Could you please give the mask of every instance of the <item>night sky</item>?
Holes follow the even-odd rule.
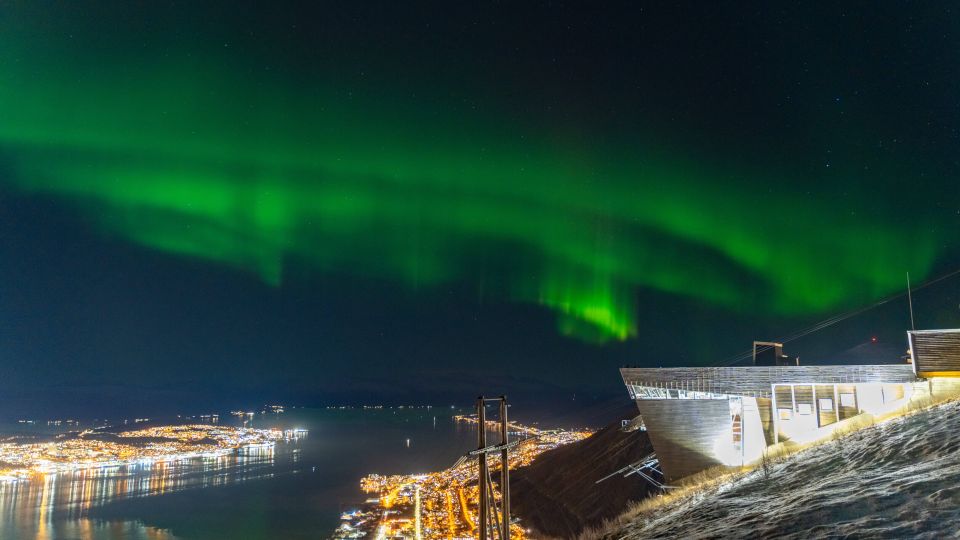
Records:
[[[558,400],[625,398],[616,368],[621,365],[717,365],[748,349],[753,339],[772,339],[904,291],[907,271],[916,285],[960,268],[960,14],[950,3],[603,3],[287,3],[104,2],[52,4],[25,2],[0,6],[0,387],[10,413],[34,409],[168,408],[275,400],[308,404],[467,401],[482,391]],[[897,361],[910,320],[905,300],[896,300],[786,346],[805,363]],[[960,326],[959,277],[916,292],[918,327]]]

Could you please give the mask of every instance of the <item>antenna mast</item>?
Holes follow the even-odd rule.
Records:
[[[909,307],[911,323],[911,329],[915,331],[914,316],[912,302],[912,296],[910,282],[909,271],[906,275],[907,279],[907,291]]]

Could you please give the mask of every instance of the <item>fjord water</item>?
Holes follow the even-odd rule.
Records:
[[[307,429],[310,433],[299,441],[278,444],[274,449],[248,449],[223,458],[196,458],[172,463],[86,470],[0,486],[0,538],[48,540],[86,539],[125,540],[325,538],[337,527],[340,512],[365,500],[358,486],[361,476],[371,473],[392,474],[425,472],[445,467],[476,445],[475,425],[456,424],[451,416],[472,411],[446,407],[408,409],[294,409],[279,415],[257,415],[249,425],[260,428]],[[235,422],[228,415],[222,422]]]

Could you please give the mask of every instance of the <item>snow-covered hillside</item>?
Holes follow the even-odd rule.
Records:
[[[808,449],[772,466],[767,476],[759,469],[721,488],[662,507],[655,514],[638,519],[610,537],[633,539],[662,538],[809,538],[840,537],[869,538],[960,538],[960,402],[954,402],[864,429],[841,439]]]

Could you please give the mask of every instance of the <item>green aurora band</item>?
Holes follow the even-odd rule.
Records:
[[[362,98],[311,85],[309,92],[201,67],[93,73],[46,78],[11,72],[0,88],[0,179],[21,192],[59,197],[95,222],[102,231],[150,248],[221,263],[255,273],[272,286],[282,284],[285,265],[298,264],[323,272],[365,275],[417,289],[452,283],[474,284],[486,297],[541,304],[557,313],[560,332],[594,342],[637,337],[638,290],[649,289],[699,299],[736,311],[763,309],[784,316],[811,316],[868,301],[902,288],[906,269],[921,279],[936,260],[938,240],[918,222],[911,227],[887,225],[880,215],[851,215],[840,201],[810,199],[785,187],[778,192],[790,211],[771,206],[755,189],[784,174],[705,170],[691,157],[637,149],[599,151],[537,135],[523,126],[370,96]]]

